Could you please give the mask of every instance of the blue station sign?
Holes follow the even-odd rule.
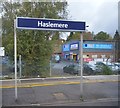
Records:
[[[30,29],[41,30],[45,30],[60,31],[85,31],[85,22],[75,21],[62,20],[58,19],[53,19],[39,18],[35,18],[21,17],[17,17],[16,27],[19,29]]]

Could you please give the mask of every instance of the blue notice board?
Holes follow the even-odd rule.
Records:
[[[113,49],[113,45],[111,44],[83,44],[83,48],[88,48],[101,49]]]
[[[63,47],[63,49],[61,50],[66,51],[70,51],[70,49],[69,44],[64,44]]]

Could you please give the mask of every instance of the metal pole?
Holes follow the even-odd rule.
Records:
[[[17,45],[16,32],[16,18],[14,21],[14,59],[15,65],[14,63],[15,67],[15,99],[16,101],[18,97],[17,94]]]
[[[51,76],[51,59],[50,61],[50,78]]]
[[[81,92],[80,97],[81,99],[83,96],[83,33],[81,33],[80,37],[81,41],[80,46],[80,64],[81,62],[80,69],[80,76],[81,74],[80,79],[80,94]]]
[[[22,75],[21,74],[21,55],[19,55],[19,67],[20,77],[20,79]]]

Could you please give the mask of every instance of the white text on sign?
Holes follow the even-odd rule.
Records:
[[[45,23],[42,21],[38,21],[38,27],[49,27],[53,28],[51,27],[58,28],[68,28],[68,24],[55,23],[50,23],[52,22]]]

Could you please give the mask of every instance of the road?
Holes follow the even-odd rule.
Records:
[[[35,105],[45,106],[48,105],[54,105],[58,106],[67,105],[71,106],[76,105],[74,106],[85,105],[97,105],[97,103],[99,103],[98,105],[108,106],[109,105],[116,105],[117,107],[118,103],[117,101],[118,99],[118,82],[116,81],[98,81],[98,82],[95,80],[90,80],[87,82],[83,84],[83,91],[84,89],[82,100],[80,100],[80,94],[81,96],[80,88],[80,84],[77,80],[73,79],[69,83],[70,79],[66,81],[65,81],[61,79],[59,82],[59,83],[55,81],[49,81],[37,84],[34,81],[33,85],[32,85],[21,87],[18,88],[18,100],[16,103],[14,95],[14,89],[13,87],[9,88],[3,88],[3,92],[2,96],[3,100],[3,104],[4,106],[17,105],[30,105],[28,106]],[[25,82],[25,84],[28,84],[28,82]],[[99,104],[101,103],[101,100],[103,104]],[[84,101],[84,102],[82,101],[83,99]],[[85,104],[86,103],[88,104]]]

